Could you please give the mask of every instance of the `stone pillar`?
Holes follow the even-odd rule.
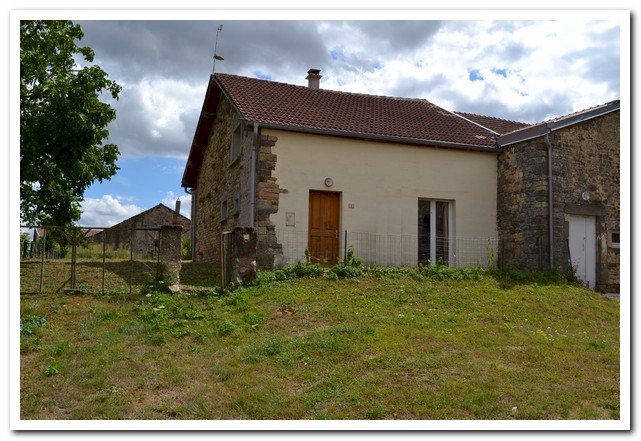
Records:
[[[181,238],[182,230],[182,226],[178,225],[167,225],[160,228],[160,249],[159,251],[160,263],[164,268],[164,276],[168,284],[172,286],[177,286],[180,281],[179,277],[182,263],[182,243]]]
[[[232,237],[232,252],[231,260],[232,272],[231,277],[233,282],[240,283],[246,283],[251,281],[256,278],[257,242],[257,231],[250,227],[238,227],[233,230]]]

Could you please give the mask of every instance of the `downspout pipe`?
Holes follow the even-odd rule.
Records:
[[[196,203],[195,198],[193,193],[194,189],[192,188],[185,188],[185,192],[191,196],[191,227],[190,236],[191,244],[190,249],[192,261],[195,261],[195,251],[196,229]]]
[[[256,190],[256,164],[257,150],[259,142],[259,124],[255,122],[253,124],[253,140],[250,161],[250,202],[249,223],[249,227],[253,228],[255,221]]]
[[[549,256],[549,270],[553,269],[554,259],[553,250],[554,250],[553,243],[553,190],[552,167],[553,163],[552,156],[552,145],[549,138],[550,129],[548,128],[544,137],[545,143],[547,147],[548,188],[548,234]]]

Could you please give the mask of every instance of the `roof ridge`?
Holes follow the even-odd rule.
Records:
[[[332,93],[344,95],[369,97],[372,98],[379,98],[406,101],[420,101],[428,103],[441,108],[441,107],[424,98],[414,98],[394,96],[371,94],[356,92],[342,91],[330,89],[322,89],[324,88],[314,89],[308,87],[308,86],[289,83],[246,76],[226,73],[217,73],[213,76],[226,76],[252,80],[256,81],[273,83],[303,89],[315,93],[321,92],[324,93]]]

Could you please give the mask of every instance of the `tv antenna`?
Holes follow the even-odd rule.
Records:
[[[213,64],[213,69],[212,73],[215,73],[215,69],[216,61],[217,60],[223,61],[225,59],[223,57],[217,54],[217,50],[218,38],[219,34],[222,30],[223,29],[223,25],[222,24],[218,26],[216,34],[215,46],[213,58],[214,59]]]

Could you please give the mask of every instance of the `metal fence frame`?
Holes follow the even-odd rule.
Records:
[[[39,292],[42,293],[44,288],[44,276],[45,260],[56,260],[65,258],[59,255],[47,258],[46,246],[47,240],[47,231],[63,231],[70,230],[72,233],[70,238],[71,252],[70,287],[64,290],[77,291],[77,249],[87,237],[83,230],[101,230],[105,233],[102,236],[102,255],[101,257],[102,265],[101,292],[104,296],[105,290],[106,256],[107,238],[107,232],[110,227],[63,226],[31,226],[27,225],[20,228],[37,229],[43,229],[42,243],[40,253],[40,271]],[[142,227],[138,228],[121,229],[121,230],[130,232],[129,251],[129,262],[131,262],[128,284],[129,286],[129,293],[131,296],[133,290],[134,256],[134,240],[136,231],[149,231],[160,232],[160,228],[156,227]],[[162,248],[162,243],[160,234],[158,234],[157,241],[158,245],[154,253],[156,256],[154,272],[157,272],[160,264],[160,251]],[[21,263],[23,259],[22,253],[24,246],[21,246]],[[38,251],[38,246],[34,243],[34,248]]]
[[[348,249],[352,249],[354,253],[365,265],[388,266],[401,266],[416,267],[419,263],[428,264],[427,260],[419,261],[419,247],[420,235],[385,235],[373,233],[363,233],[344,230],[341,235],[340,247],[342,256],[344,260]],[[454,237],[437,240],[437,246],[449,248],[449,261],[443,262],[452,267],[471,266],[493,267],[499,265],[500,248],[501,243],[497,237]],[[308,246],[308,230],[290,230],[278,229],[276,233],[278,243],[282,245],[282,256],[277,264],[293,264],[306,261],[305,252]]]

